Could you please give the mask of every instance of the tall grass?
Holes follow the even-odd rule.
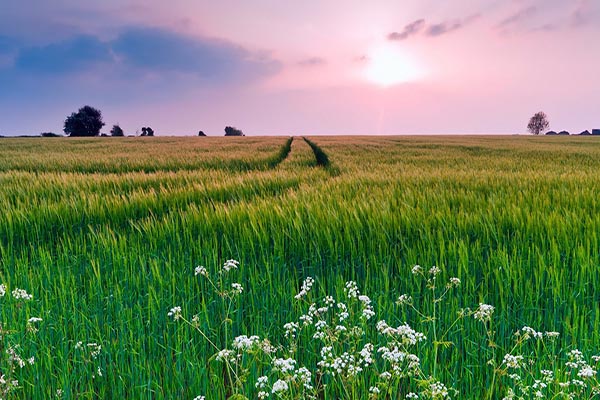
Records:
[[[600,283],[600,177],[600,142],[592,138],[469,137],[311,137],[339,171],[334,175],[319,167],[313,151],[305,141],[282,138],[256,138],[112,140],[90,139],[19,140],[3,139],[0,146],[0,282],[37,294],[31,304],[43,319],[30,350],[35,350],[36,364],[17,372],[22,388],[13,394],[18,398],[52,398],[60,388],[64,398],[190,398],[209,392],[214,399],[227,397],[223,365],[208,360],[216,352],[192,327],[171,322],[166,313],[174,306],[181,306],[183,315],[199,315],[201,328],[223,349],[235,335],[254,334],[284,342],[282,326],[299,310],[293,298],[305,277],[313,276],[323,292],[343,298],[344,281],[353,280],[370,296],[380,316],[395,326],[407,319],[429,332],[418,316],[399,309],[394,300],[402,293],[411,293],[417,302],[428,293],[410,272],[413,264],[437,265],[462,281],[461,288],[436,318],[441,326],[451,325],[459,309],[483,303],[495,305],[495,336],[499,346],[509,346],[514,332],[526,324],[540,330],[561,332],[555,348],[595,353],[600,343],[600,299],[596,289]],[[439,350],[438,378],[458,390],[461,398],[483,398],[493,376],[480,362],[485,349],[463,337],[464,332],[478,330],[478,321],[470,320],[447,336],[453,346]],[[221,306],[210,294],[208,283],[192,275],[197,264],[213,267],[230,258],[241,260],[236,279],[244,286],[244,294],[236,300],[229,321],[224,321]],[[78,342],[102,344],[97,359],[75,348]],[[433,357],[433,347],[424,349],[424,369]],[[11,310],[0,309],[0,322],[10,318]],[[319,360],[308,351],[304,360],[308,365]],[[495,398],[501,398],[501,386],[496,386]]]

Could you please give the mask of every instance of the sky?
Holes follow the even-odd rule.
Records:
[[[225,125],[236,126],[249,135],[380,134],[525,134],[528,119],[539,110],[548,114],[551,129],[575,132],[600,127],[600,0],[242,0],[114,0],[92,1],[70,0],[0,0],[0,135],[61,133],[65,118],[86,104],[102,110],[106,132],[117,123],[130,135],[140,131],[142,126],[151,126],[158,135],[195,135],[200,129],[209,135],[223,135]]]

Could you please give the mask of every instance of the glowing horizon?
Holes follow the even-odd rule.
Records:
[[[102,110],[107,128],[119,122],[128,134],[148,124],[159,134],[221,134],[225,125],[237,126],[250,134],[316,133],[320,134],[487,133],[522,133],[531,114],[543,109],[550,117],[551,128],[576,132],[600,127],[597,108],[600,89],[599,54],[591,48],[600,37],[600,3],[584,0],[567,3],[557,0],[526,0],[501,3],[493,0],[442,4],[434,0],[398,2],[381,0],[369,4],[339,1],[294,3],[257,0],[248,5],[229,0],[219,2],[180,0],[174,2],[110,0],[96,6],[68,0],[47,3],[40,0],[29,0],[33,4],[11,3],[3,6],[0,22],[0,134],[33,134],[45,131],[61,132],[64,117],[87,103]]]

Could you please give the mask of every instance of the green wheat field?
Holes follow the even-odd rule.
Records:
[[[311,137],[172,138],[6,139],[0,140],[0,335],[0,398],[33,399],[252,399],[364,399],[447,398],[468,399],[593,398],[600,395],[597,370],[600,351],[600,142],[593,137],[459,136],[390,137]],[[13,290],[19,287],[33,297],[29,300]]]

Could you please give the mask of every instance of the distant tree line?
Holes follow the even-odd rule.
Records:
[[[105,124],[103,120],[101,111],[93,107],[86,105],[66,118],[63,130],[66,135],[72,137],[88,137],[103,136],[124,137],[125,133],[119,124],[113,125],[109,135],[100,133],[100,131]],[[225,126],[225,136],[245,136],[242,130],[231,126]],[[155,131],[150,127],[141,127],[141,136],[147,136],[151,137],[155,136]],[[58,135],[50,132],[46,132],[41,135],[47,137],[57,137],[61,135]],[[203,131],[199,131],[198,136],[203,137],[207,136]]]

